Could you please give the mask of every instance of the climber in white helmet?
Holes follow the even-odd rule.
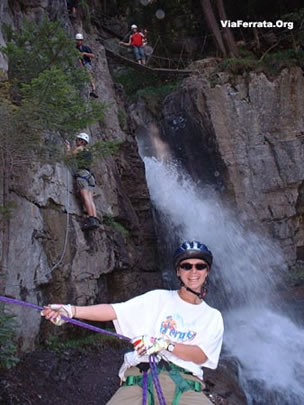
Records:
[[[133,48],[134,54],[136,61],[140,64],[145,64],[145,56],[144,47],[145,35],[141,32],[138,31],[138,29],[137,25],[133,24],[131,27],[132,33],[129,38],[129,42],[125,43],[127,42],[120,41],[120,44],[128,47],[132,46]]]
[[[83,34],[81,33],[77,33],[75,37],[76,41],[76,47],[79,51],[81,53],[81,57],[79,59],[80,63],[82,67],[86,68],[86,69],[88,73],[91,86],[92,90],[90,93],[90,97],[98,98],[98,96],[96,93],[96,88],[94,79],[92,74],[93,70],[92,64],[91,61],[95,56],[91,49],[87,46],[83,45]]]
[[[93,159],[92,154],[87,148],[90,141],[90,137],[87,133],[81,132],[76,137],[76,145],[72,150],[68,141],[66,144],[67,153],[74,157],[73,164],[74,174],[78,190],[87,212],[88,218],[82,228],[84,230],[96,228],[100,225],[100,223],[96,215],[96,208],[93,199],[93,193],[92,191],[96,184],[95,177],[91,169]]]

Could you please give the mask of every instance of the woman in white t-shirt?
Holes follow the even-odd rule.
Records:
[[[149,355],[157,354],[158,363],[159,379],[166,403],[176,405],[211,405],[211,401],[201,392],[204,387],[202,366],[213,369],[217,367],[222,344],[223,332],[223,320],[220,312],[206,304],[204,299],[208,274],[211,268],[213,259],[211,251],[206,246],[197,241],[186,241],[176,251],[174,257],[174,265],[181,283],[180,289],[176,291],[156,290],[143,294],[123,303],[94,305],[89,306],[53,305],[46,306],[42,315],[56,324],[63,324],[60,315],[94,321],[113,321],[117,333],[122,334],[132,339],[135,350],[126,354],[119,375],[123,384],[114,395],[107,405],[142,405],[143,385],[142,379],[143,371],[147,371],[149,377]],[[150,383],[148,389],[150,397],[155,394]],[[156,397],[154,402],[158,404]]]

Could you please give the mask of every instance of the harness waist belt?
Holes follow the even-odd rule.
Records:
[[[182,376],[181,373],[186,374],[191,374],[190,372],[174,364],[162,360],[157,364],[157,368],[159,373],[167,371],[170,377],[175,384],[176,388],[175,396],[172,402],[172,405],[178,405],[178,404],[183,393],[187,391],[192,390],[196,392],[202,392],[203,390],[202,384],[196,380],[191,380]],[[128,386],[139,385],[137,386],[143,387],[143,374],[138,376],[128,376],[123,384],[123,385]],[[151,376],[151,372],[148,375],[148,405],[154,405],[153,386]],[[141,363],[137,366],[142,373],[146,373],[149,369],[149,363]]]

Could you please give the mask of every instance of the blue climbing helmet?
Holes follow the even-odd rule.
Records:
[[[186,241],[182,243],[182,245],[177,248],[174,254],[174,265],[176,269],[180,262],[186,259],[196,258],[197,259],[201,259],[207,262],[210,268],[211,268],[213,260],[213,256],[211,251],[209,250],[207,246],[203,244],[198,241],[194,240],[195,241]]]

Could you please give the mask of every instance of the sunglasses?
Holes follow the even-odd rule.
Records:
[[[192,269],[193,267],[194,266],[196,270],[204,270],[208,268],[208,265],[204,263],[198,263],[194,264],[190,263],[182,263],[180,266],[181,269],[186,270],[188,271]]]

